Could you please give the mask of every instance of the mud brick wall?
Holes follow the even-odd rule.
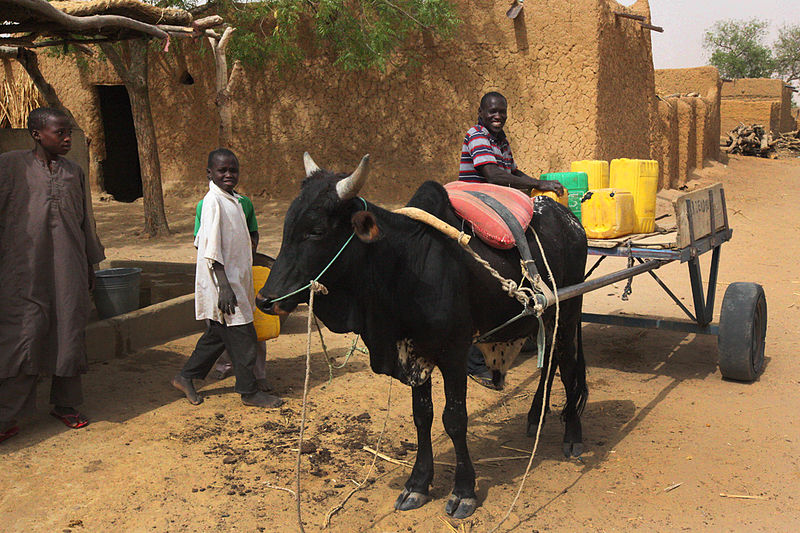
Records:
[[[695,133],[696,143],[695,168],[700,169],[704,168],[704,158],[708,150],[707,143],[707,130],[709,129],[710,117],[710,105],[702,98],[694,98],[696,132]],[[719,146],[718,140],[715,145]]]
[[[405,201],[424,180],[444,182],[456,180],[460,147],[466,130],[475,123],[480,96],[496,89],[507,96],[510,109],[507,130],[519,167],[530,174],[568,170],[571,160],[622,157],[650,157],[650,123],[657,116],[649,32],[632,20],[614,17],[613,10],[650,16],[647,0],[626,8],[611,0],[540,0],[526,7],[514,21],[504,16],[509,4],[485,0],[456,0],[462,24],[453,41],[424,38],[414,45],[424,59],[412,70],[389,69],[384,73],[354,73],[337,70],[325,56],[312,50],[300,68],[280,76],[272,69],[249,68],[233,96],[234,122],[231,147],[241,158],[241,192],[285,199],[295,196],[303,178],[302,153],[307,150],[322,167],[350,172],[364,153],[371,153],[372,174],[364,195],[376,201]],[[149,58],[150,95],[166,195],[196,195],[205,187],[206,154],[217,146],[218,117],[214,105],[214,65],[206,44],[202,54],[194,41],[174,39],[168,54],[153,46]],[[96,85],[122,83],[110,67],[99,60],[82,66],[72,57],[40,54],[41,68],[90,139],[90,172],[93,182],[102,187],[99,162],[106,156]],[[195,82],[186,86],[179,81],[187,71]]]
[[[678,118],[678,103],[676,97],[658,101],[658,112],[652,132],[651,151],[651,158],[659,162],[659,189],[676,187],[678,182],[678,151],[679,141]]]
[[[797,123],[792,114],[792,107],[791,107],[793,92],[790,88],[785,85],[782,87],[780,121],[780,133],[797,130]]]
[[[696,98],[687,97],[675,98],[677,105],[678,139],[678,168],[677,187],[685,184],[691,171],[695,166],[697,155],[697,146],[696,107]]]
[[[729,131],[741,123],[748,124],[760,124],[774,133],[792,131],[797,127],[796,121],[792,120],[791,100],[792,92],[781,79],[739,79],[724,82],[722,89],[722,109],[721,132],[723,137]]]
[[[698,140],[702,140],[702,151],[698,155],[698,167],[702,168],[705,159],[718,160],[720,154],[719,147],[721,116],[721,91],[722,83],[717,68],[710,66],[702,67],[678,69],[660,69],[655,71],[655,79],[656,93],[662,97],[676,94],[685,95],[691,93],[698,93],[703,101],[705,112],[702,120],[698,120],[698,129],[697,134]]]
[[[600,1],[601,7],[600,19],[599,58],[600,71],[597,103],[598,145],[595,158],[609,160],[622,157],[644,159],[650,159],[650,125],[657,115],[657,101],[654,95],[654,76],[650,38],[650,33],[633,20],[617,17],[612,13],[620,7]],[[649,4],[640,1],[629,7],[628,12],[650,18]]]
[[[727,133],[734,129],[742,123],[747,125],[752,124],[760,124],[771,131],[778,132],[780,127],[780,121],[781,105],[779,101],[775,100],[744,100],[732,99],[730,100],[723,100],[721,108],[722,120],[721,126],[722,138],[727,138]]]

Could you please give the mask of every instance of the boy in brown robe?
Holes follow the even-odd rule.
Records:
[[[82,401],[81,374],[88,371],[84,339],[89,310],[89,291],[94,282],[93,265],[104,259],[104,250],[96,235],[87,198],[85,177],[79,166],[63,157],[71,148],[72,123],[64,113],[56,109],[38,108],[28,115],[28,129],[35,143],[34,149],[9,152],[0,156],[0,307],[0,442],[17,433],[16,417],[34,403],[38,375],[52,375],[50,401],[54,406],[50,413],[69,427],[78,429],[87,425],[89,420],[75,409]]]

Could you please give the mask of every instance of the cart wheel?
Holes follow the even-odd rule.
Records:
[[[718,341],[719,365],[722,376],[729,379],[750,382],[754,381],[761,372],[764,361],[765,338],[767,322],[767,305],[764,291],[761,285],[748,282],[737,282],[729,285],[725,293],[721,310]]]

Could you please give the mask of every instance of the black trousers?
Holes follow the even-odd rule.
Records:
[[[257,388],[254,370],[257,353],[257,335],[253,323],[243,325],[229,326],[209,319],[205,333],[200,337],[192,354],[181,371],[182,376],[189,379],[205,379],[219,356],[226,350],[231,358],[236,379],[235,391],[243,395],[255,393]]]
[[[32,375],[20,374],[15,377],[0,379],[0,421],[9,421],[14,419],[25,412],[33,409],[35,405],[36,388],[38,376]],[[50,403],[60,407],[76,407],[83,402],[81,375],[68,377],[58,376],[52,376],[50,395]]]
[[[467,367],[467,372],[472,375],[480,375],[488,371],[488,367],[486,366],[484,357],[482,353],[475,345],[471,345],[468,352]]]

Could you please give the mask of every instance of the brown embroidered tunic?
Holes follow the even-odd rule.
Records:
[[[86,372],[85,329],[89,313],[88,265],[98,263],[105,258],[103,248],[96,235],[83,172],[76,164],[62,157],[51,163],[52,170],[31,151],[23,150],[0,154],[0,379],[21,374],[71,376]]]

